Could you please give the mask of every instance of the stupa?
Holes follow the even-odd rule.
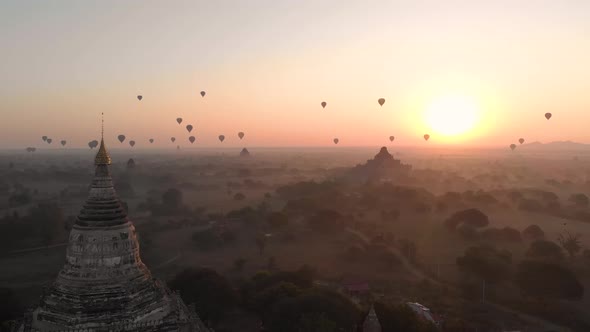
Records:
[[[362,331],[365,332],[381,332],[382,328],[377,315],[375,311],[374,306],[372,305],[368,314],[365,319],[363,323]]]
[[[250,154],[247,148],[243,148],[240,153],[240,157],[250,157]]]
[[[140,249],[134,225],[129,219],[114,189],[110,171],[111,158],[102,139],[95,160],[95,174],[91,184],[89,195],[70,233],[65,263],[52,286],[44,293],[37,308],[27,313],[24,323],[19,330],[24,332],[59,331],[138,331],[186,331],[196,332],[209,331],[198,317],[193,308],[185,305],[178,294],[173,292],[163,283],[153,278],[149,270],[140,258]]]

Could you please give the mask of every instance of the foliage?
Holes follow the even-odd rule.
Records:
[[[449,229],[454,230],[461,225],[467,225],[474,228],[478,228],[487,226],[489,224],[489,220],[488,216],[478,209],[473,208],[455,212],[455,213],[445,220],[445,224]]]
[[[317,183],[313,181],[305,182],[305,181],[281,187],[276,190],[279,195],[284,199],[288,200],[297,199],[303,197],[312,197],[327,192],[331,192],[337,188],[337,183],[328,181],[325,182]]]
[[[55,203],[42,203],[37,206],[32,208],[30,211],[30,217],[32,222],[37,225],[44,243],[44,244],[49,245],[55,242],[65,231],[65,218],[62,209]]]
[[[242,193],[237,193],[233,196],[234,200],[241,201],[245,199],[247,197]]]
[[[383,331],[393,331],[416,332],[434,332],[439,330],[431,323],[424,320],[417,316],[413,310],[405,304],[395,305],[388,305],[377,301],[374,305],[375,310]]]
[[[505,227],[501,229],[497,228],[491,228],[483,230],[480,234],[481,238],[493,242],[510,242],[508,243],[520,242],[522,241],[522,237],[520,232],[516,229],[509,227]]]
[[[544,238],[545,237],[545,233],[544,232],[538,225],[534,224],[525,228],[522,232],[522,236],[527,239],[530,240],[539,240]]]
[[[562,266],[551,263],[536,261],[525,261],[518,265],[518,271],[516,275],[516,283],[524,294],[542,298],[548,298],[574,300],[578,300],[582,299],[584,292],[584,287],[578,280],[572,271]]]
[[[289,220],[288,217],[285,213],[279,212],[271,212],[267,218],[267,220],[270,226],[274,228],[279,228],[283,227],[287,225]]]
[[[241,257],[234,260],[234,269],[237,271],[242,271],[247,261],[245,258],[241,258]]]
[[[259,213],[251,207],[247,206],[238,210],[233,210],[227,213],[226,217],[229,218],[237,218],[242,220],[243,222],[248,223],[255,223],[260,217]]]
[[[341,214],[333,210],[318,210],[312,217],[308,219],[308,225],[315,231],[322,233],[328,233],[336,231],[343,229],[345,220]]]
[[[188,304],[194,303],[201,318],[206,321],[218,322],[223,319],[226,313],[230,310],[234,308],[237,302],[237,295],[227,280],[222,276],[213,270],[207,269],[191,268],[183,271],[176,275],[168,284],[172,289],[179,290],[182,298]]]
[[[575,204],[576,206],[581,207],[588,207],[590,203],[588,196],[582,193],[575,193],[577,194],[573,194],[569,197],[569,201]]]
[[[323,332],[347,330],[358,322],[360,314],[357,307],[349,299],[338,293],[322,289],[315,288],[311,288],[294,297],[287,297],[277,301],[275,306],[271,310],[271,314],[265,325],[271,331],[294,332],[311,331]]]
[[[172,209],[177,209],[181,207],[183,198],[182,192],[180,190],[173,188],[171,188],[162,194],[162,202],[165,208]]]
[[[212,228],[208,229],[194,232],[192,236],[192,239],[197,247],[202,250],[210,250],[218,248],[228,244],[233,244],[236,240],[236,236],[234,232],[228,229],[222,228]]]
[[[256,237],[255,242],[259,250],[260,255],[262,255],[264,253],[264,249],[266,248],[267,241],[267,237],[263,234],[261,234]]]
[[[18,319],[23,317],[22,315],[24,310],[23,306],[20,302],[14,291],[8,288],[0,288],[0,323],[10,320]]]
[[[512,256],[510,252],[504,250],[500,251],[490,246],[474,246],[467,248],[463,256],[457,258],[456,262],[459,268],[484,280],[492,282],[506,279],[510,276],[511,268]]]
[[[8,198],[8,202],[9,206],[14,207],[30,204],[32,201],[32,195],[31,195],[29,190],[24,190],[11,194]]]
[[[559,235],[558,240],[559,244],[567,251],[571,259],[579,253],[582,248],[580,240],[581,235],[579,234],[573,235],[568,232],[566,232]]]
[[[538,240],[533,242],[532,242],[529,248],[526,253],[526,256],[531,259],[536,259],[550,261],[561,261],[563,258],[563,254],[560,246],[555,243],[551,241],[543,240]]]

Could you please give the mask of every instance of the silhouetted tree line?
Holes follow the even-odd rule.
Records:
[[[67,228],[64,215],[62,209],[55,203],[49,202],[47,203],[41,203],[31,208],[26,216],[20,216],[17,212],[4,216],[0,221],[0,247],[4,250],[13,250],[33,246],[50,245],[61,239],[65,236]]]

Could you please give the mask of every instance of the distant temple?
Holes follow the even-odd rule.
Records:
[[[345,175],[345,178],[366,181],[366,180],[373,181],[386,180],[399,178],[408,176],[412,168],[411,165],[407,165],[396,159],[389,153],[386,147],[382,147],[373,159],[367,160],[366,164],[361,164],[349,170]]]
[[[367,316],[366,317],[362,327],[362,332],[382,332],[382,328],[377,316],[377,315],[374,309],[374,306],[371,306],[370,310]]]
[[[89,195],[70,233],[65,263],[52,286],[44,293],[37,308],[27,313],[24,322],[17,330],[22,332],[67,331],[101,332],[105,331],[166,331],[209,332],[192,308],[185,305],[178,294],[173,292],[163,283],[155,279],[141,260],[136,232],[114,189],[109,167],[111,159],[102,139],[95,160],[95,175],[92,182]]]
[[[250,154],[247,148],[243,148],[240,153],[240,157],[249,157],[250,155]]]

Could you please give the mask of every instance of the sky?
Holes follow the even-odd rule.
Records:
[[[86,147],[89,141],[100,137],[100,117],[104,111],[106,144],[114,148],[130,148],[115,139],[120,133],[137,142],[136,148],[190,146],[184,124],[194,125],[195,147],[252,146],[333,146],[333,138],[340,138],[339,146],[377,146],[389,144],[389,136],[395,136],[394,144],[409,146],[444,145],[463,147],[509,146],[523,136],[528,142],[566,140],[590,143],[590,1],[503,0],[491,1],[347,1],[343,0],[139,1],[48,1],[6,0],[0,2],[0,148],[58,148],[57,141],[68,140],[67,147]],[[477,121],[467,132],[449,137],[433,127],[432,121],[447,113],[442,108],[434,118],[426,111],[450,95],[470,99]],[[40,139],[44,134],[55,141],[50,147]],[[554,115],[549,122],[543,117],[547,111]],[[216,139],[221,133],[227,137],[222,144]],[[428,132],[432,138],[426,143],[422,137]],[[242,141],[236,136],[239,131],[246,133]],[[382,107],[376,102],[379,98],[387,99]],[[443,126],[452,126],[455,121],[446,120]],[[176,117],[183,117],[182,126],[176,123]]]

